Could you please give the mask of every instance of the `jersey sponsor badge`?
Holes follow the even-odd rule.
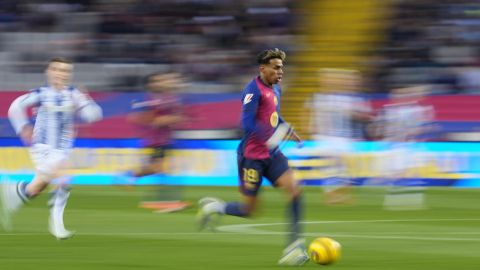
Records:
[[[243,102],[244,105],[248,104],[252,99],[253,98],[253,94],[246,94]]]

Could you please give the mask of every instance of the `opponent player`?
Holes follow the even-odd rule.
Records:
[[[325,202],[328,204],[351,203],[353,199],[350,189],[352,183],[351,176],[348,172],[345,159],[353,150],[351,144],[355,141],[361,138],[361,133],[355,128],[355,123],[365,122],[371,119],[369,104],[357,95],[361,80],[360,75],[356,70],[336,69],[322,69],[320,72],[320,79],[324,91],[314,94],[312,100],[311,104],[307,104],[311,110],[310,130],[313,135],[313,139],[318,143],[314,155],[330,158],[334,163],[330,168],[331,174],[331,178],[327,179],[324,184],[325,198]]]
[[[390,181],[391,187],[385,197],[384,204],[384,208],[388,210],[414,210],[426,208],[425,201],[424,188],[421,181],[412,182],[407,185],[402,181],[409,177],[418,177],[415,173],[416,169],[424,165],[424,162],[415,151],[413,147],[415,142],[419,141],[421,136],[433,128],[434,111],[432,106],[425,105],[420,103],[427,90],[427,86],[415,86],[413,87],[401,88],[392,90],[391,95],[391,103],[384,106],[379,115],[380,120],[384,123],[384,140],[389,143],[390,148],[387,153],[388,157],[383,159],[389,161],[382,165],[385,177]]]
[[[144,147],[152,149],[152,154],[149,161],[146,164],[127,173],[128,182],[134,181],[139,177],[156,174],[167,174],[169,169],[165,167],[167,154],[173,143],[172,133],[176,125],[185,121],[186,118],[182,112],[180,98],[174,93],[183,85],[181,75],[177,73],[158,73],[149,76],[147,79],[147,88],[148,92],[145,100],[136,102],[132,106],[132,113],[129,114],[129,120],[138,126]],[[142,203],[142,207],[153,208],[160,212],[169,212],[181,210],[188,206],[189,202],[184,202],[180,200],[180,187],[172,186],[160,185],[157,194],[154,193],[155,201],[147,201]]]
[[[71,151],[74,138],[74,121],[76,116],[89,123],[100,120],[102,116],[102,110],[87,94],[69,85],[73,70],[73,65],[71,61],[63,58],[54,58],[49,61],[46,69],[47,85],[32,90],[14,100],[9,109],[8,115],[14,129],[26,146],[30,146],[30,155],[35,167],[35,175],[32,181],[15,183],[3,182],[1,191],[2,213],[2,223],[7,230],[11,228],[10,216],[24,204],[42,192],[52,181],[60,176]],[[51,207],[49,222],[49,231],[58,239],[63,239],[71,237],[73,233],[65,229],[63,219],[63,213],[70,193],[67,186],[59,185],[54,192],[49,203]],[[29,120],[28,111],[29,107],[37,107],[36,121],[33,127]]]
[[[291,130],[280,116],[279,112],[281,89],[279,85],[283,76],[283,67],[286,55],[283,51],[276,49],[262,51],[257,57],[260,75],[249,82],[243,90],[242,126],[245,132],[237,151],[237,156],[240,185],[240,190],[243,195],[243,202],[226,202],[213,198],[204,198],[200,200],[199,221],[202,228],[210,225],[214,214],[223,214],[242,217],[248,217],[255,211],[257,204],[257,196],[261,186],[263,177],[269,180],[273,186],[283,188],[288,194],[290,219],[290,239],[278,264],[289,265],[301,265],[308,260],[305,250],[303,239],[299,238],[300,205],[301,191],[286,158],[279,149],[278,144],[284,135],[281,131]],[[295,141],[301,142],[300,138],[293,131],[292,136]]]

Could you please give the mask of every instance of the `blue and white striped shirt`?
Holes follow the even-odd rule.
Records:
[[[93,122],[102,119],[102,110],[97,104],[86,95],[77,89],[71,86],[61,90],[57,90],[49,86],[45,86],[30,91],[14,100],[9,109],[8,115],[11,123],[18,135],[21,132],[24,126],[29,123],[27,111],[29,107],[37,107],[36,119],[33,133],[32,144],[46,144],[55,149],[66,150],[72,148],[74,136],[74,122],[76,114],[85,122]]]

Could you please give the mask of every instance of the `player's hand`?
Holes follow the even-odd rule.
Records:
[[[20,137],[23,143],[28,146],[31,145],[32,141],[33,131],[33,126],[28,124],[22,128],[22,129],[20,133]]]
[[[301,141],[297,141],[296,147],[298,148],[302,148],[304,146],[304,142],[300,140]]]
[[[291,137],[296,143],[297,141],[296,147],[298,148],[302,148],[304,146],[304,142],[303,141],[297,133],[292,129]]]
[[[298,143],[302,143],[303,144],[302,140],[297,133],[293,130],[291,134],[291,138]]]

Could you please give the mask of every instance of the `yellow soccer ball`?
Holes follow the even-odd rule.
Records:
[[[308,253],[311,261],[322,265],[326,265],[331,264],[340,259],[341,255],[341,245],[336,241],[330,238],[325,237],[317,238],[311,242],[308,248]]]

